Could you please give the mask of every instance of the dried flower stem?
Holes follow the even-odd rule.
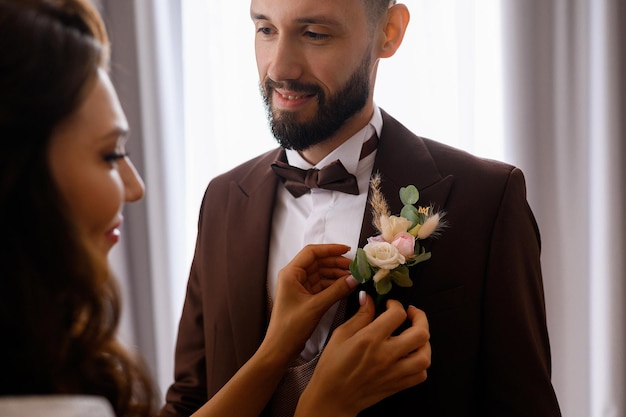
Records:
[[[382,193],[380,189],[381,177],[380,173],[376,172],[372,177],[370,181],[370,187],[371,191],[370,202],[372,208],[373,216],[373,223],[376,228],[380,231],[382,230],[380,219],[382,215],[389,216],[390,214],[388,204]]]

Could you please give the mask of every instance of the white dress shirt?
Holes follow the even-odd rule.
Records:
[[[338,243],[347,245],[352,248],[345,256],[353,258],[358,244],[367,198],[370,178],[374,163],[376,151],[359,161],[362,144],[376,132],[379,138],[382,127],[382,118],[379,108],[375,106],[372,118],[367,125],[314,166],[303,159],[297,151],[287,150],[286,155],[289,164],[302,169],[322,168],[329,163],[339,159],[348,171],[356,176],[360,195],[354,195],[322,189],[312,189],[310,193],[295,199],[283,186],[279,185],[276,197],[276,203],[273,216],[268,267],[268,289],[273,300],[278,273],[305,245],[313,243]],[[300,355],[306,360],[312,359],[324,347],[338,304],[338,302],[325,314]]]

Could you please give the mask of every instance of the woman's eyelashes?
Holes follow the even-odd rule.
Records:
[[[129,153],[123,150],[114,150],[116,151],[105,153],[103,156],[104,160],[109,163],[114,163],[117,161],[126,157],[128,157]]]

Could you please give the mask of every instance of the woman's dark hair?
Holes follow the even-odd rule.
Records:
[[[111,277],[105,260],[92,254],[71,220],[51,175],[48,162],[49,141],[54,128],[78,108],[94,84],[98,69],[107,67],[109,58],[107,34],[99,14],[87,0],[0,0],[0,223],[0,333],[4,337],[0,347],[0,395],[85,394],[104,396],[109,400],[118,416],[149,416],[154,410],[154,390],[141,361],[127,353],[116,340],[120,309],[119,293],[115,280]]]

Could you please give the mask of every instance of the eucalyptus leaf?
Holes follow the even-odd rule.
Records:
[[[415,244],[416,245],[414,255],[416,255],[406,262],[406,266],[411,267],[419,263],[427,260],[431,258],[431,254],[430,252],[426,252],[425,248],[420,245],[418,239],[417,241],[416,239]]]
[[[412,223],[410,227],[408,228],[409,230],[419,223],[420,215],[415,207],[411,205],[405,205],[401,211],[400,215],[408,220]]]
[[[352,275],[358,282],[363,283],[369,280],[372,276],[372,270],[367,260],[367,257],[365,252],[362,248],[358,248],[356,254],[354,258],[350,264],[350,270]]]
[[[387,294],[392,288],[392,284],[390,279],[385,278],[376,283],[375,286],[377,293],[381,295]]]
[[[428,260],[431,258],[431,252],[423,252],[416,257],[417,258],[412,259],[412,265]]]
[[[401,187],[399,192],[402,203],[406,205],[412,205],[416,203],[419,199],[419,192],[414,185],[410,185],[406,187]]]
[[[409,269],[407,266],[403,265],[401,265],[394,269],[392,272],[401,274],[409,276]]]
[[[412,287],[413,283],[409,275],[394,271],[391,275],[391,278],[398,286],[403,287]]]

